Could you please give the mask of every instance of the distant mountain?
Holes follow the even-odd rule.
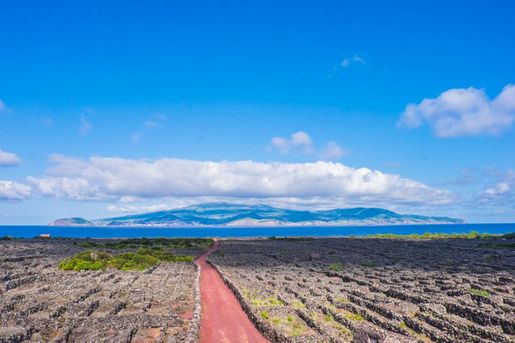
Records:
[[[463,223],[461,219],[442,217],[434,217],[409,214],[405,215],[379,208],[352,208],[316,211],[282,209],[264,205],[241,205],[222,203],[209,203],[171,210],[109,218],[90,221],[80,218],[60,219],[50,224],[57,225],[91,225],[81,223],[88,223],[92,225],[113,226],[319,226],[362,225],[411,224],[430,224]]]
[[[96,224],[92,222],[82,218],[74,217],[76,218],[62,218],[55,220],[48,224],[50,226],[92,226]]]

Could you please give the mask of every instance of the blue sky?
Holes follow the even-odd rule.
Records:
[[[290,207],[317,207],[380,206],[403,212],[457,216],[472,222],[515,222],[515,216],[515,55],[515,28],[511,22],[515,7],[512,1],[417,1],[365,2],[329,1],[323,3],[262,1],[251,4],[238,2],[120,1],[101,2],[1,1],[0,14],[0,224],[39,224],[65,215],[92,218],[180,206],[205,201],[258,202]]]

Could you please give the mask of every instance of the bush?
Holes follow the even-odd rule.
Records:
[[[110,268],[127,271],[130,270],[144,270],[161,262],[193,262],[193,256],[177,256],[161,249],[154,249],[142,248],[135,252],[124,253],[113,256],[109,252],[90,251],[86,251],[79,253],[71,258],[64,259],[60,262],[59,267],[64,270],[72,270],[76,271],[87,270],[103,270]]]
[[[484,290],[482,290],[474,288],[469,288],[468,291],[470,294],[481,297],[486,298],[490,296],[490,294],[488,291]]]
[[[343,271],[344,267],[341,263],[333,263],[335,264],[330,264],[328,267],[329,270],[339,272]]]

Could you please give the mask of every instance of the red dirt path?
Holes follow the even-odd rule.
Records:
[[[263,337],[248,318],[232,292],[225,284],[215,269],[206,261],[208,255],[220,248],[220,241],[215,241],[212,247],[198,258],[195,262],[201,267],[200,282],[200,287],[202,311],[200,330],[200,343],[216,343],[220,342],[229,343],[253,343],[270,342]]]

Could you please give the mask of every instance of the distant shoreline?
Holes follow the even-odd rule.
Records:
[[[53,237],[88,238],[126,238],[145,237],[152,238],[159,237],[182,238],[198,238],[217,237],[221,238],[266,237],[335,237],[364,236],[382,234],[398,234],[402,235],[415,234],[423,234],[427,232],[442,234],[462,234],[474,231],[487,234],[503,234],[515,231],[515,223],[505,223],[475,224],[470,223],[466,224],[438,224],[400,225],[338,226],[332,227],[328,226],[278,227],[164,227],[146,226],[142,227],[132,226],[127,227],[117,226],[68,226],[64,227],[52,226],[0,226],[0,237],[7,236],[30,238],[43,234],[49,234]]]

